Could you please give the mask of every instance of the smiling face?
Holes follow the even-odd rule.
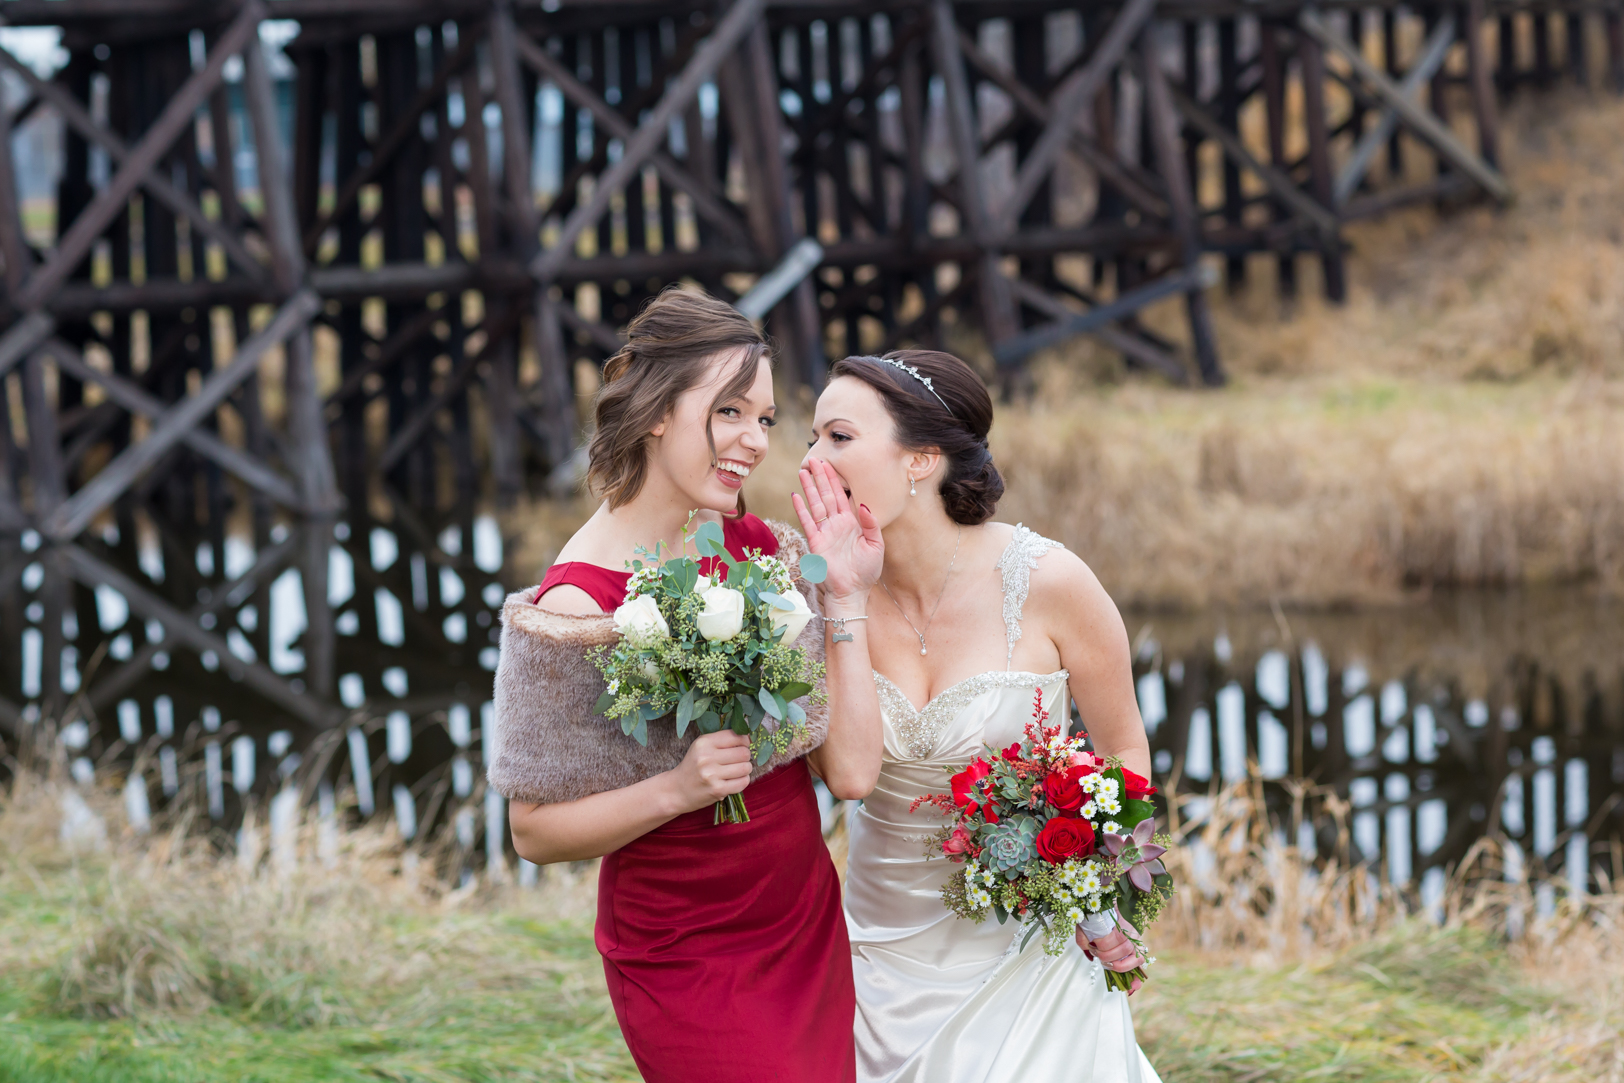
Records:
[[[651,431],[648,447],[649,471],[656,484],[673,490],[683,507],[735,513],[744,480],[765,457],[769,447],[768,435],[776,410],[770,366],[765,356],[758,362],[753,382],[743,392],[718,402],[717,398],[738,373],[742,350],[719,353],[711,360],[708,375],[696,386],[678,396],[669,415]],[[707,423],[715,451],[707,437]]]
[[[812,444],[806,457],[824,460],[836,470],[853,502],[865,504],[884,528],[908,510],[910,475],[916,479],[920,495],[935,489],[939,457],[909,450],[897,442],[895,424],[878,392],[861,380],[846,376],[832,379],[818,399],[814,419]]]

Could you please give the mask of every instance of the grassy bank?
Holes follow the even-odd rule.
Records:
[[[999,517],[1046,531],[1085,556],[1121,604],[1185,607],[1209,604],[1389,602],[1431,585],[1575,582],[1624,591],[1624,189],[1615,180],[1624,173],[1624,102],[1576,95],[1558,104],[1526,103],[1508,111],[1504,160],[1520,200],[1504,212],[1478,206],[1443,216],[1422,207],[1350,229],[1349,300],[1339,308],[1320,301],[1315,261],[1299,259],[1300,299],[1287,308],[1277,299],[1273,258],[1253,259],[1247,289],[1234,296],[1212,291],[1221,350],[1233,382],[1221,392],[1183,390],[1121,372],[1119,360],[1084,339],[1038,358],[1032,396],[1000,407],[992,443],[1011,488]],[[806,434],[806,404],[785,393],[787,412],[770,460],[746,488],[753,509],[784,518]],[[521,512],[513,527],[524,539],[518,570],[536,577],[589,507]],[[1149,310],[1146,321],[1174,340],[1185,335],[1178,301]],[[982,347],[969,338],[958,346],[972,359]]]
[[[141,840],[121,828],[115,796],[89,797],[110,828],[107,842],[74,847],[60,834],[64,790],[28,783],[0,808],[0,1082],[357,1081],[636,1080],[610,1008],[590,932],[592,873],[549,870],[536,890],[476,884],[457,890],[432,878],[382,832],[342,832],[324,864],[313,831],[301,838],[296,863],[248,866],[176,831]],[[1222,857],[1200,873],[1187,860],[1177,872],[1187,887],[1156,932],[1160,955],[1154,982],[1135,1002],[1140,1038],[1166,1080],[1184,1083],[1253,1081],[1624,1080],[1624,949],[1616,898],[1532,924],[1528,938],[1508,943],[1499,934],[1505,905],[1528,908],[1525,890],[1479,900],[1475,910],[1457,893],[1448,927],[1401,917],[1395,896],[1367,896],[1362,873],[1310,876],[1249,824],[1242,801],[1191,835]]]

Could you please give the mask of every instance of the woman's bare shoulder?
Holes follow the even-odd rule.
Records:
[[[551,588],[537,600],[536,604],[541,608],[561,614],[582,616],[601,615],[604,611],[592,597],[580,587],[566,583]]]
[[[1080,637],[1086,641],[1095,641],[1100,638],[1114,640],[1124,634],[1122,617],[1115,603],[1088,564],[1076,553],[1064,548],[1051,548],[1038,560],[1031,574],[1031,585],[1026,608],[1028,617],[1043,621],[1055,642]]]

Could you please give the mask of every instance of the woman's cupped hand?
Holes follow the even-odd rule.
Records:
[[[840,477],[828,463],[816,458],[809,458],[798,473],[804,494],[792,494],[792,501],[812,553],[824,557],[828,564],[827,576],[822,587],[826,604],[829,608],[851,602],[861,608],[868,592],[879,579],[884,563],[884,542],[877,520],[864,504],[852,505]]]

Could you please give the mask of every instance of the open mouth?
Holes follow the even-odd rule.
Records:
[[[721,482],[731,488],[740,488],[751,472],[752,465],[734,460],[720,460],[715,469],[715,474]]]

